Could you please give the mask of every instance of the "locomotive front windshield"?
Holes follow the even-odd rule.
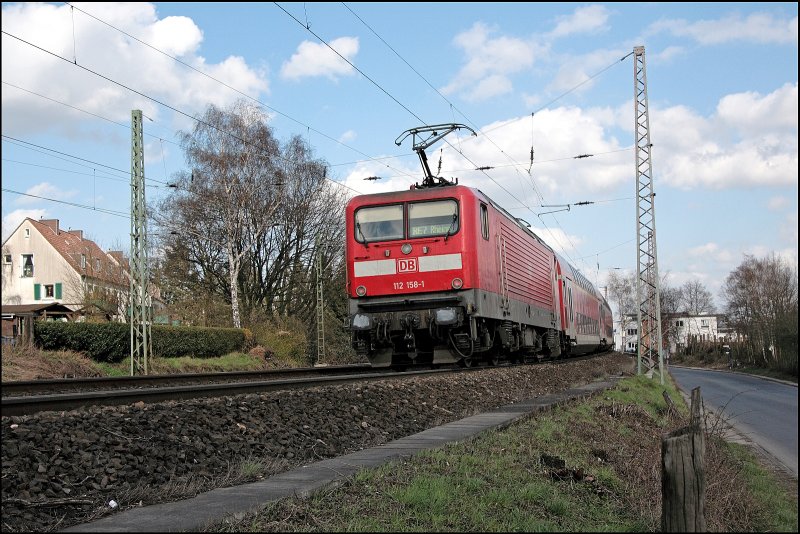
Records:
[[[408,205],[409,225],[409,237],[414,238],[454,234],[458,229],[458,212],[457,203],[453,200],[445,200],[432,202],[412,203]]]
[[[378,206],[359,209],[355,214],[356,239],[361,242],[391,240],[401,239],[404,237],[403,222],[403,206],[399,204],[398,205]]]
[[[408,235],[409,239],[436,236],[449,236],[457,232],[459,227],[458,214],[458,206],[456,200],[444,200],[423,202],[408,203],[407,207]],[[402,204],[361,208],[355,212],[355,236],[357,241],[362,242],[397,240],[406,238],[404,208]]]

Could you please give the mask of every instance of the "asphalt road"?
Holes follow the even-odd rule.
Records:
[[[740,433],[744,434],[780,461],[796,478],[798,474],[798,387],[743,374],[720,371],[700,370],[670,366],[669,371],[677,383],[687,393],[699,385],[704,404],[724,416]]]

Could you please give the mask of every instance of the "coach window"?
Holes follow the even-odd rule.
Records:
[[[356,211],[355,216],[355,237],[358,242],[366,242],[392,240],[402,239],[404,237],[403,224],[403,207],[401,203],[396,205],[378,206],[363,208]]]
[[[456,200],[444,200],[428,202],[410,203],[408,207],[409,229],[409,238],[415,238],[435,236],[447,236],[455,234],[459,230],[458,207]]]
[[[485,204],[481,204],[480,206],[481,228],[482,236],[485,240],[489,240],[489,230],[488,209]]]

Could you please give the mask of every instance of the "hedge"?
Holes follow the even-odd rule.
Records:
[[[130,355],[130,325],[126,323],[80,323],[57,321],[35,321],[34,326],[34,343],[43,350],[68,350],[85,353],[94,360],[100,362],[119,362]],[[245,349],[246,334],[244,329],[189,327],[151,326],[153,357],[173,357],[190,356],[202,358],[216,357]]]

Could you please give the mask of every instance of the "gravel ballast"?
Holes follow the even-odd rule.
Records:
[[[2,507],[4,531],[54,530],[102,516],[119,509],[185,498],[216,487],[250,481],[301,465],[380,444],[503,405],[551,393],[633,370],[632,359],[617,352],[560,365],[548,363],[442,376],[411,377],[404,379],[207,399],[95,408],[2,418]]]

